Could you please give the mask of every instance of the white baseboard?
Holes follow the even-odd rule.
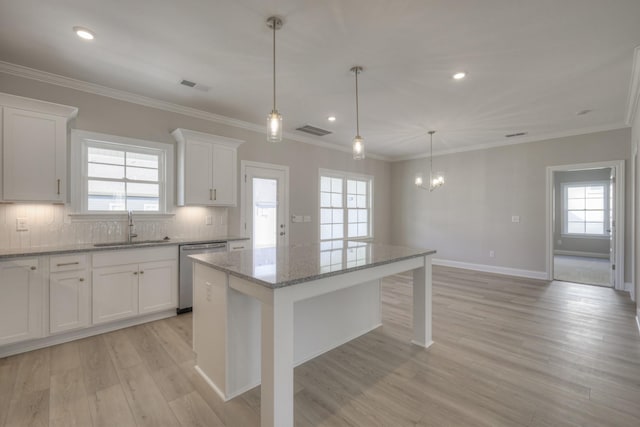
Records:
[[[9,344],[0,347],[0,358],[68,342],[132,326],[166,318],[176,316],[176,308],[146,315],[99,325],[93,326],[86,328],[27,341]]]
[[[543,280],[547,280],[547,273],[543,271],[537,271],[518,269],[507,267],[470,263],[450,260],[438,259],[433,259],[431,264],[442,266],[458,268],[470,270],[486,272],[505,275],[529,278]]]
[[[627,292],[631,293],[634,288],[633,283],[627,282],[626,283],[625,281],[623,290]]]
[[[554,255],[575,256],[582,257],[597,258],[607,259],[611,256],[609,253],[605,254],[592,252],[572,251],[566,250],[554,250]]]

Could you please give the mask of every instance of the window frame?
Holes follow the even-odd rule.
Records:
[[[563,182],[561,185],[561,202],[562,214],[561,237],[570,238],[575,238],[604,239],[609,239],[610,235],[607,231],[607,224],[609,224],[611,212],[610,207],[610,182],[605,180],[601,180],[599,181],[571,182]],[[603,234],[581,233],[571,233],[567,231],[568,229],[568,189],[572,187],[588,187],[590,186],[601,186],[604,188],[603,213],[604,218],[603,225]]]
[[[370,175],[341,171],[320,168],[318,175],[318,232],[318,242],[327,242],[339,240],[348,241],[348,240],[357,241],[371,241],[374,237],[374,208],[374,197],[373,193],[374,187],[374,177]],[[343,218],[343,237],[334,239],[322,239],[321,236],[322,225],[321,220],[321,209],[322,177],[338,178],[342,180],[342,204]],[[369,220],[368,223],[368,232],[366,236],[352,237],[348,237],[348,228],[349,224],[348,219],[347,194],[347,182],[349,179],[354,180],[367,181],[367,207]]]
[[[170,144],[85,131],[71,130],[71,160],[70,164],[71,174],[71,190],[70,195],[71,199],[72,215],[78,217],[110,217],[126,215],[127,211],[88,210],[88,148],[93,147],[147,154],[159,155],[158,174],[159,196],[159,211],[150,211],[136,210],[132,211],[138,216],[153,217],[160,217],[173,216],[174,162],[174,146]]]

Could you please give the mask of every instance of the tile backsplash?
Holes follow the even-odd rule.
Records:
[[[58,205],[33,204],[0,204],[0,249],[17,249],[102,242],[113,242],[127,239],[127,226],[126,215],[113,219],[88,219],[84,217],[71,217],[69,207]],[[177,207],[172,217],[158,219],[146,218],[142,215],[134,215],[135,232],[138,240],[162,239],[166,236],[173,238],[185,238],[204,239],[228,234],[228,209],[217,207]],[[17,219],[24,219],[25,231],[17,231]],[[211,225],[206,225],[206,218],[211,216]]]

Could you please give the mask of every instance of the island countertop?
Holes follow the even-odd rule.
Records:
[[[390,245],[355,241],[338,242],[326,242],[249,250],[191,255],[190,258],[197,262],[240,278],[274,289],[363,269],[436,253],[433,249],[421,249]]]

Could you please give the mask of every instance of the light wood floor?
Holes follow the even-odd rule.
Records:
[[[599,287],[541,282],[438,267],[434,268],[434,344],[428,351],[409,344],[411,286],[408,277],[395,276],[384,281],[383,327],[296,368],[295,418],[297,427],[326,426],[640,426],[640,339],[634,323],[634,307],[626,294]],[[259,426],[259,387],[225,404],[194,374],[191,348],[191,316],[184,315],[0,360],[0,426],[211,426],[244,427]]]

